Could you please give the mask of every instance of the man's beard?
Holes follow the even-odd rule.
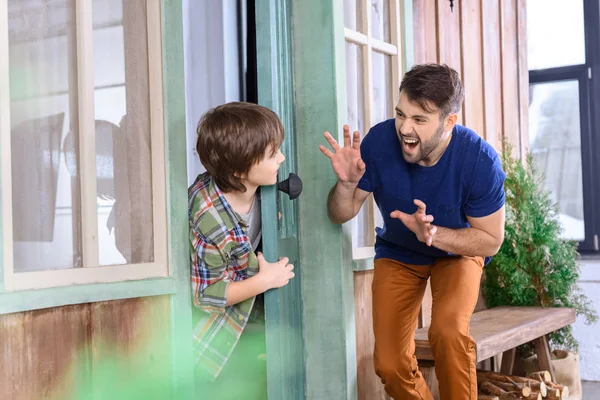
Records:
[[[444,130],[443,121],[439,127],[430,139],[426,142],[419,141],[419,154],[415,157],[407,158],[407,156],[403,151],[403,155],[406,161],[410,163],[418,163],[422,161],[430,155],[439,145],[442,139],[443,134]],[[401,143],[402,146],[402,140]]]

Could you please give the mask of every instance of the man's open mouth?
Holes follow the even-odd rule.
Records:
[[[418,138],[408,137],[403,135],[401,136],[404,147],[408,149],[408,150],[412,150],[417,147],[417,146],[419,143],[420,142]]]

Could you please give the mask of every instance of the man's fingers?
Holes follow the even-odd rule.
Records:
[[[409,217],[409,215],[398,210],[396,210],[390,213],[390,217],[394,218],[399,219],[404,222],[404,219],[408,217]]]
[[[357,131],[356,130],[353,134],[353,136],[352,147],[357,150],[360,150],[360,133]]]
[[[428,223],[429,223],[433,222],[434,218],[432,215],[425,215],[421,216],[421,221]]]
[[[426,204],[421,201],[415,198],[414,203],[418,208],[417,212],[424,214],[426,213]]]
[[[436,226],[432,226],[429,230],[429,236],[430,234],[433,238],[433,235],[437,232],[437,228]]]
[[[349,127],[348,125],[344,125],[343,130],[344,147],[350,147],[351,143],[350,133],[349,131]]]
[[[339,144],[337,142],[331,135],[329,132],[324,132],[324,134],[325,138],[330,145],[333,149],[334,151],[338,151],[340,148]]]
[[[320,145],[319,148],[322,153],[326,156],[331,159],[334,155],[331,151],[324,146],[322,145]]]
[[[360,171],[364,171],[366,169],[366,165],[362,159],[358,159],[357,164],[357,166]]]

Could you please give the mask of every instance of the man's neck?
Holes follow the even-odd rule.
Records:
[[[239,214],[246,214],[250,213],[255,196],[257,188],[256,186],[249,187],[246,184],[247,192],[236,191],[228,192],[223,194],[227,201],[233,209],[235,211]]]

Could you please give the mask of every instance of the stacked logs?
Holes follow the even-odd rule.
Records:
[[[560,385],[552,382],[550,373],[546,371],[535,372],[530,374],[526,377],[512,376],[486,371],[477,371],[478,385],[479,391],[478,400],[514,400],[518,399],[537,400],[547,399],[552,400],[560,400],[567,399],[569,395],[569,390],[567,386]]]

